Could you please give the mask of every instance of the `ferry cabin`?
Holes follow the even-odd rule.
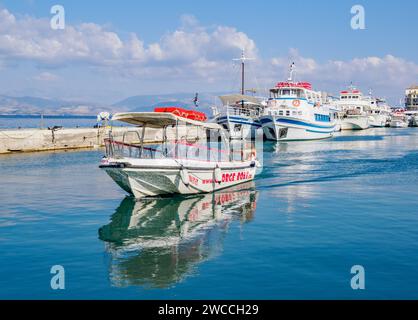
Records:
[[[377,102],[372,100],[364,98],[362,92],[358,90],[350,90],[348,91],[342,91],[340,95],[340,99],[339,104],[345,112],[351,113],[358,114],[370,112],[371,106]]]
[[[321,139],[331,137],[335,128],[335,122],[331,117],[330,110],[322,105],[322,96],[320,92],[313,91],[310,83],[304,82],[287,82],[279,82],[276,87],[270,90],[270,96],[264,114],[261,118],[263,129],[267,139],[283,141],[288,140],[302,140]]]

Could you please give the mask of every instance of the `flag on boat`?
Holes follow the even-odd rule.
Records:
[[[199,101],[198,94],[197,92],[193,100],[193,102],[196,108],[197,107],[199,106]]]

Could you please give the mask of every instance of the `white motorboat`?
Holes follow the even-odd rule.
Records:
[[[332,137],[335,130],[336,122],[331,117],[330,108],[323,105],[322,102],[321,92],[313,91],[311,84],[306,82],[293,82],[293,70],[294,64],[291,65],[289,81],[283,82],[279,82],[275,87],[270,90],[270,96],[263,114],[260,119],[266,139],[280,141],[303,140],[311,140],[328,138]]]
[[[418,127],[418,111],[405,111],[405,113],[408,117],[409,121],[409,126],[412,127]]]
[[[233,143],[227,138],[224,129],[218,124],[194,120],[168,112],[139,112],[135,113],[120,113],[113,116],[112,121],[120,121],[142,127],[142,135],[134,141],[116,141],[111,137],[105,141],[106,147],[106,155],[100,165],[121,188],[138,198],[176,194],[193,194],[211,192],[253,180],[259,163],[257,159],[255,143],[243,140]],[[145,140],[147,128],[159,129],[162,133],[162,140],[147,145]]]
[[[409,122],[408,117],[405,113],[401,112],[395,112],[394,114],[393,112],[392,118],[390,123],[390,127],[395,128],[406,128],[409,126]]]
[[[339,100],[335,102],[336,106],[340,111],[341,122],[341,126],[342,130],[363,130],[369,128],[369,116],[371,108],[371,100],[367,98],[363,97],[362,93],[358,90],[351,86],[349,90],[341,91]]]
[[[391,118],[391,109],[389,105],[387,105],[386,101],[382,99],[370,99],[370,106],[369,125],[372,127],[385,127],[390,124]]]

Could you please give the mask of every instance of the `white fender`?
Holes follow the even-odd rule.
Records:
[[[182,167],[180,170],[180,177],[183,182],[186,186],[188,186],[190,182],[188,170],[186,168]]]
[[[214,174],[215,182],[220,183],[222,182],[222,172],[218,165],[217,165],[214,171]]]

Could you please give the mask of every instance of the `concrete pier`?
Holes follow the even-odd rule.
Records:
[[[60,150],[73,149],[79,149],[96,148],[104,145],[104,139],[108,137],[110,128],[76,128],[68,129],[64,128],[55,130],[39,129],[0,130],[0,154],[8,154],[18,152],[34,152]],[[140,137],[142,128],[133,127],[112,127],[112,133],[116,140],[121,140],[125,134],[127,141],[137,140],[135,137]],[[145,141],[150,142],[157,141],[162,139],[161,134],[156,130],[146,129]]]

